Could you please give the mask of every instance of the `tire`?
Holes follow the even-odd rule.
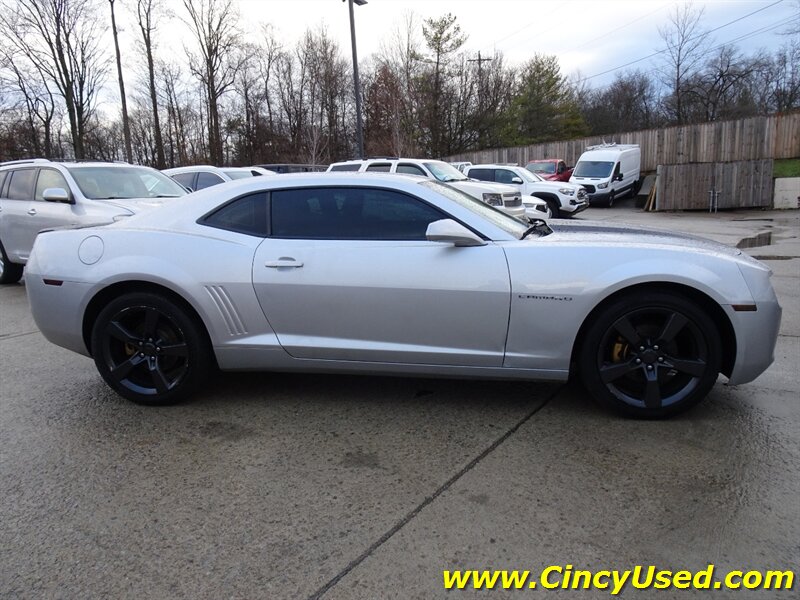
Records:
[[[108,385],[122,396],[136,403],[146,405],[166,405],[175,403],[187,397],[204,382],[212,366],[210,347],[201,324],[183,308],[165,297],[154,293],[129,293],[114,299],[99,314],[93,326],[91,338],[94,361],[99,372]]]
[[[552,218],[561,218],[560,205],[555,201],[551,199],[544,199],[550,209]]]
[[[11,284],[16,283],[21,279],[23,272],[23,265],[11,262],[8,258],[1,242],[0,243],[0,284]]]
[[[608,209],[609,208],[613,207],[615,199],[615,193],[616,192],[612,191],[608,198],[607,205]]]
[[[638,418],[664,418],[687,410],[703,399],[714,385],[721,367],[722,348],[719,333],[713,321],[696,303],[676,293],[652,291],[631,293],[618,299],[590,316],[591,323],[582,342],[578,357],[578,367],[583,384],[597,402],[618,412]]]

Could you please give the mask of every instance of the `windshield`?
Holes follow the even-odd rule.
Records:
[[[223,170],[223,172],[233,180],[248,178],[254,176],[252,172],[248,170]]]
[[[517,238],[522,238],[527,230],[529,225],[517,219],[453,187],[426,178],[419,183],[429,188],[477,214],[498,227]]]
[[[525,181],[534,183],[542,180],[538,176],[525,169],[514,169],[515,174],[522,178]]]
[[[556,164],[553,162],[536,162],[530,163],[526,166],[526,169],[534,173],[538,173],[553,174],[556,172]]]
[[[93,199],[140,199],[184,196],[187,193],[181,186],[169,177],[155,170],[146,167],[128,166],[96,166],[86,167],[73,166],[68,168],[85,198]]]
[[[446,182],[459,181],[464,181],[468,179],[464,174],[450,164],[439,161],[424,162],[424,165],[438,181]]]
[[[609,176],[614,166],[614,162],[598,161],[579,161],[575,167],[573,174],[573,176],[580,177],[587,177],[604,178]]]

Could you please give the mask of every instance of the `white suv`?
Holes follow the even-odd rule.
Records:
[[[521,192],[512,186],[472,181],[460,171],[446,162],[434,160],[399,158],[372,158],[374,159],[355,160],[333,163],[328,167],[327,172],[351,171],[356,172],[385,172],[420,176],[446,183],[489,205],[499,209],[510,215],[524,220],[531,215],[523,203]],[[539,211],[538,217],[545,217],[543,213]]]
[[[536,197],[547,202],[553,217],[566,217],[575,215],[589,207],[589,201],[587,193],[582,186],[572,183],[548,181],[522,167],[513,165],[486,164],[482,165],[472,165],[465,168],[465,175],[478,180],[508,184],[516,186],[521,192],[524,198],[532,196]]]
[[[0,163],[0,284],[19,281],[39,230],[57,227],[105,224],[162,204],[167,199],[185,195],[186,191],[173,180],[154,169],[122,163],[84,162],[53,162],[46,159],[33,159]]]
[[[161,171],[191,191],[196,191],[229,181],[256,176],[271,175],[276,175],[276,172],[259,167],[227,167],[221,168],[208,165],[190,166],[165,169]]]

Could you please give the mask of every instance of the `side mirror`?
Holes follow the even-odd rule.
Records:
[[[521,185],[523,182],[522,178],[516,176],[511,179],[511,183],[517,184]]]
[[[621,181],[624,179],[624,175],[621,173],[619,173],[615,178],[616,181]]]
[[[451,219],[443,219],[429,223],[426,233],[427,241],[446,242],[451,243],[457,247],[483,246],[487,243],[473,232],[462,225]]]
[[[67,191],[62,188],[46,188],[43,193],[43,197],[44,201],[61,203],[74,204],[74,202]]]

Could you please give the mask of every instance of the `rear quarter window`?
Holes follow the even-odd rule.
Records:
[[[10,173],[10,181],[8,187],[7,198],[14,200],[31,200],[33,196],[33,189],[36,176],[36,169],[22,169],[13,171]]]

